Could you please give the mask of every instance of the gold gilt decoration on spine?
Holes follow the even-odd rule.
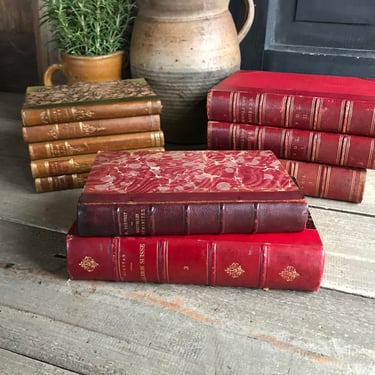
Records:
[[[40,113],[41,124],[46,123],[46,124],[55,122],[60,123],[68,121],[72,119],[78,121],[87,120],[93,118],[95,113],[89,109],[82,108],[71,106],[73,107],[63,108],[46,109]]]
[[[93,272],[99,265],[93,258],[89,256],[85,256],[81,261],[79,264],[82,268],[88,272]]]
[[[82,134],[87,135],[91,135],[95,133],[96,132],[100,132],[106,129],[103,127],[95,127],[89,124],[82,122],[79,123],[80,127],[79,127],[82,133]]]
[[[47,132],[48,135],[54,139],[58,139],[59,135],[59,131],[57,127],[58,126],[54,126],[52,129]]]
[[[233,263],[225,269],[225,271],[228,275],[234,279],[238,278],[245,272],[241,265],[238,263],[235,262]]]
[[[291,282],[300,276],[300,275],[295,268],[296,267],[291,266],[287,266],[284,270],[279,273],[279,274],[285,281],[290,282]]]

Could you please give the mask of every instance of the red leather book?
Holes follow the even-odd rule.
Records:
[[[137,235],[217,233],[287,232],[304,230],[308,214],[307,203],[302,193],[280,162],[271,151],[232,151],[198,150],[194,151],[134,152],[120,151],[99,152],[89,174],[78,203],[78,231],[81,236],[104,235]]]
[[[305,195],[315,197],[359,203],[362,201],[363,197],[366,179],[366,169],[341,167],[317,163],[297,161],[293,160],[279,159],[290,175],[296,178],[299,186]]]
[[[245,123],[291,128],[343,133],[367,136],[375,136],[375,80],[362,78],[294,73],[243,70],[234,73],[209,90],[207,98],[207,114],[209,120]]]
[[[318,232],[310,221],[304,231],[291,233],[237,234],[200,235],[131,237],[120,236],[116,237],[83,237],[78,235],[74,227],[67,236],[66,244],[67,252],[67,268],[71,279],[148,282],[161,283],[176,283],[229,286],[237,286],[255,288],[273,288],[314,291],[319,289],[324,267],[325,251]]]
[[[280,158],[321,163],[348,167],[359,168],[375,169],[375,138],[370,137],[321,132],[307,130],[293,129],[285,129],[276,127],[214,121],[209,121],[207,135],[208,148],[213,149],[257,150],[272,150],[276,156]]]

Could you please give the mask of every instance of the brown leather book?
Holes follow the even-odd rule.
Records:
[[[117,134],[160,130],[160,115],[147,115],[145,116],[140,116],[124,117],[92,120],[60,123],[31,126],[23,126],[22,131],[23,137],[25,142],[30,143],[76,138]]]
[[[138,148],[160,147],[164,147],[164,137],[163,133],[160,129],[159,131],[122,134],[93,137],[78,138],[66,140],[61,140],[50,142],[44,142],[32,143],[28,145],[31,160],[58,157],[72,155],[88,154],[100,151],[126,150]]]
[[[162,105],[160,98],[155,93],[145,79],[141,78],[115,81],[95,82],[96,83],[80,82],[72,85],[40,86],[32,86],[27,88],[24,103],[21,110],[22,121],[24,126],[28,126],[100,119],[123,117],[141,116],[161,113]]]
[[[83,187],[88,176],[88,173],[81,173],[79,174],[72,174],[56,176],[36,178],[34,181],[35,183],[35,189],[38,193],[54,191],[70,189],[77,188],[81,188]]]
[[[30,165],[31,167],[32,177],[37,178],[55,176],[68,174],[77,174],[89,171],[96,157],[96,152],[91,154],[75,155],[52,158],[40,159],[31,161]],[[148,148],[141,148],[129,150],[130,151],[164,151],[164,147],[152,147]]]

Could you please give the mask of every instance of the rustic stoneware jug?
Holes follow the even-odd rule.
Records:
[[[252,0],[244,0],[244,20],[238,33],[229,9],[229,0],[137,0],[138,13],[134,23],[130,48],[130,68],[132,77],[145,77],[162,101],[161,125],[167,142],[181,144],[202,144],[206,142],[207,125],[206,104],[207,91],[218,82],[240,68],[241,58],[239,44],[248,32],[253,22],[254,14],[254,5]]]

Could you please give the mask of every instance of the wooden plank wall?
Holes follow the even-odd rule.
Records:
[[[0,91],[13,92],[23,92],[26,86],[39,83],[38,73],[35,41],[34,32],[33,5],[33,0],[0,0]]]

